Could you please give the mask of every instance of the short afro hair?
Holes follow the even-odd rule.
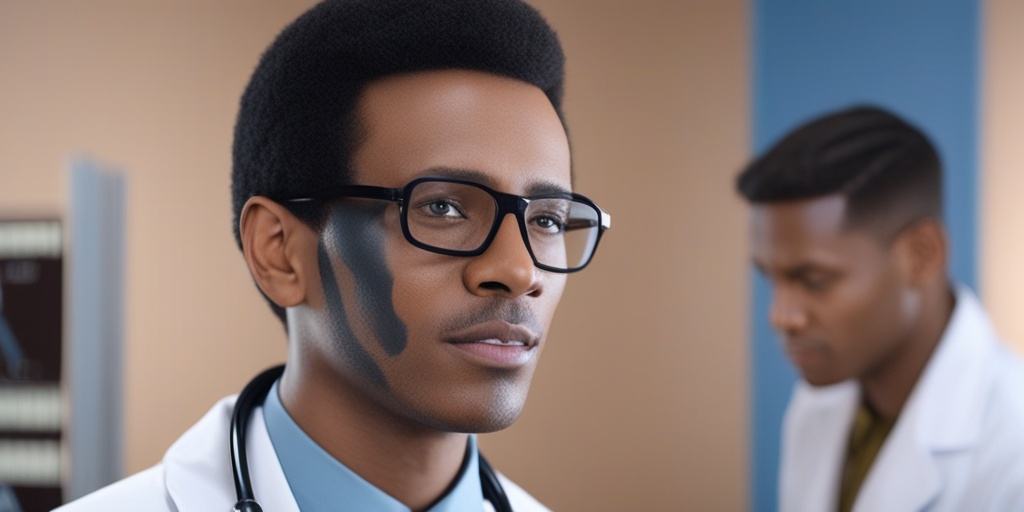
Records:
[[[432,70],[455,69],[475,70],[509,77],[534,85],[545,93],[565,126],[561,108],[564,85],[564,55],[556,34],[535,9],[519,0],[327,0],[311,8],[283,30],[263,55],[243,95],[234,133],[232,179],[233,226],[236,242],[241,249],[239,222],[240,212],[248,199],[259,194],[277,200],[351,182],[350,155],[359,143],[360,129],[356,111],[361,93],[368,83],[391,75]],[[316,229],[324,222],[321,208],[308,204],[287,207]],[[283,308],[270,303],[278,317],[285,321]]]
[[[770,203],[802,200],[840,194],[847,199],[845,224],[849,227],[874,226],[885,236],[891,236],[911,222],[926,217],[940,218],[942,213],[942,175],[940,158],[925,134],[893,113],[874,106],[858,106],[831,113],[808,122],[792,131],[751,163],[737,178],[737,189],[750,203]]]

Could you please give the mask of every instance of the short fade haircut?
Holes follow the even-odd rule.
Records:
[[[933,145],[921,131],[892,113],[874,106],[857,106],[829,114],[806,123],[791,132],[756,159],[737,177],[737,190],[751,203],[768,203],[804,200],[839,194],[846,198],[845,226],[872,229],[884,238],[892,237],[912,222],[928,217],[942,218],[942,175],[940,159]]]
[[[368,83],[392,75],[432,70],[455,69],[475,70],[509,77],[534,85],[545,93],[565,126],[561,108],[564,77],[564,55],[556,34],[536,10],[519,0],[327,0],[310,9],[285,28],[263,55],[243,95],[234,133],[232,178],[233,228],[236,242],[241,249],[239,223],[241,210],[250,197],[261,195],[277,200],[351,182],[350,158],[363,132],[357,110],[360,95]],[[288,206],[289,210],[318,230],[325,214],[317,205]],[[275,314],[286,324],[284,310],[270,302]]]

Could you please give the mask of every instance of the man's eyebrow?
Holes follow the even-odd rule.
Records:
[[[572,190],[568,190],[564,187],[553,182],[538,182],[530,185],[527,190],[527,196],[533,196],[555,194],[570,194]]]
[[[798,278],[815,273],[824,273],[828,274],[833,272],[831,269],[816,263],[810,262],[805,262],[785,270],[784,275],[791,278]]]
[[[494,185],[493,180],[489,175],[478,170],[465,168],[460,168],[441,166],[428,168],[419,174],[422,176],[431,176],[455,178],[463,179],[476,182],[488,186]]]
[[[816,262],[801,262],[788,267],[777,269],[779,274],[791,279],[798,278],[814,273],[822,273],[831,274],[835,272],[834,269]],[[759,273],[766,276],[768,275],[768,268],[760,262],[755,259],[751,259],[751,263],[755,270]]]
[[[489,175],[481,171],[473,169],[440,166],[438,167],[432,167],[419,174],[424,176],[431,175],[433,176],[457,178],[473,181],[497,190],[495,180]],[[572,192],[565,187],[554,182],[546,181],[542,181],[531,184],[527,188],[526,195],[530,196],[550,194],[567,194]]]

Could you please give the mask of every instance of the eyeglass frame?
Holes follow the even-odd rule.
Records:
[[[498,191],[478,182],[459,178],[427,176],[415,179],[400,188],[392,188],[368,185],[343,185],[325,188],[311,193],[282,199],[282,201],[295,203],[350,198],[383,200],[399,204],[400,222],[405,239],[414,246],[432,253],[461,257],[474,257],[483,254],[490,246],[497,234],[505,217],[510,214],[514,215],[526,248],[536,268],[557,273],[573,273],[584,269],[592,260],[604,231],[611,228],[611,216],[590,199],[580,194],[565,192],[546,193],[525,197]],[[492,197],[496,205],[495,215],[488,235],[476,250],[461,250],[447,249],[430,245],[418,240],[412,235],[408,225],[408,213],[406,206],[410,202],[412,190],[419,184],[427,182],[444,182],[472,186],[482,190]],[[578,202],[591,207],[598,213],[598,232],[586,261],[575,267],[563,269],[540,263],[534,253],[527,231],[525,213],[530,202],[539,199],[566,199]]]

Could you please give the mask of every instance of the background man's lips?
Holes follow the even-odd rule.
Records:
[[[799,339],[785,338],[782,341],[782,347],[787,351],[814,351],[819,350],[827,344],[819,338],[803,338]]]
[[[813,344],[800,344],[788,343],[783,346],[787,352],[803,352],[816,350],[817,346]]]

